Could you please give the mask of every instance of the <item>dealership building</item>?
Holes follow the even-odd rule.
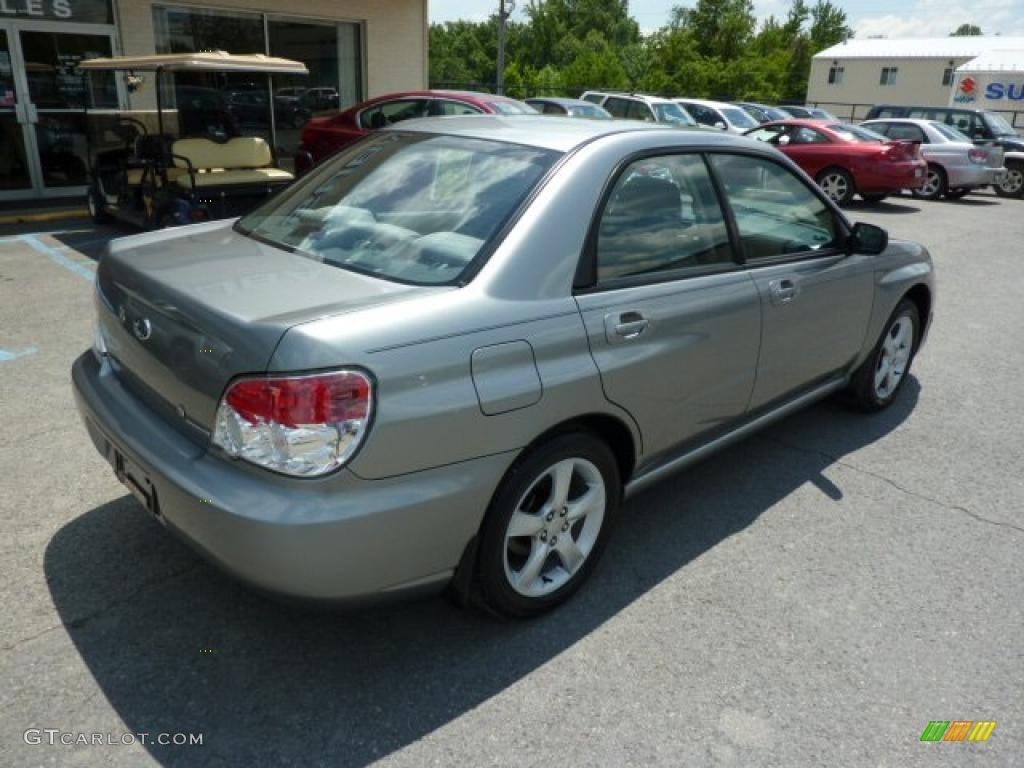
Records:
[[[306,64],[310,76],[273,81],[275,122],[289,121],[300,103],[302,114],[333,111],[388,91],[424,88],[427,84],[428,0],[209,0],[0,0],[0,201],[84,194],[86,154],[97,141],[98,124],[110,125],[110,115],[126,111],[146,117],[156,108],[155,87],[150,74],[94,73],[87,79],[77,70],[77,62],[87,58],[222,50],[238,54],[261,53],[298,60]],[[185,100],[230,103],[243,115],[247,106],[270,113],[267,81],[243,74],[188,73],[170,76],[161,93],[172,112]],[[299,118],[278,132],[280,154],[287,155],[297,143]],[[249,132],[267,134],[266,126],[254,126]]]
[[[809,78],[807,101],[827,108],[843,117],[862,118],[870,106],[880,104],[935,106],[959,105],[1000,111],[1018,127],[1024,127],[1024,38],[989,36],[963,36],[957,37],[902,39],[853,39],[826,49],[813,57]]]

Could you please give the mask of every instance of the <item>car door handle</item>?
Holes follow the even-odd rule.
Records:
[[[615,322],[614,327],[615,334],[624,339],[630,339],[635,338],[642,334],[650,325],[650,321],[639,312],[635,311],[630,311],[619,314]]]
[[[774,280],[769,283],[769,288],[773,303],[781,304],[790,302],[798,296],[800,292],[799,286],[793,279],[787,278]]]

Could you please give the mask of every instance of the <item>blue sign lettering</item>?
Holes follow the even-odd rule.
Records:
[[[986,88],[985,94],[987,99],[994,100],[1002,99],[1004,95],[1004,86],[1000,83],[990,83]]]

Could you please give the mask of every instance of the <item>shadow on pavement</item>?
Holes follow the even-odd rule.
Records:
[[[387,605],[357,611],[317,612],[269,601],[230,581],[168,535],[127,496],[88,511],[59,530],[46,548],[45,571],[54,602],[74,645],[129,732],[203,733],[203,747],[147,745],[153,757],[163,765],[362,765],[405,747],[500,693],[564,651],[709,549],[752,524],[762,513],[808,482],[833,499],[844,491],[822,475],[835,460],[885,437],[910,415],[919,397],[919,382],[910,377],[898,401],[886,412],[865,417],[827,401],[792,417],[640,495],[627,504],[601,566],[574,599],[553,614],[530,622],[504,623],[478,613],[458,610],[442,599]]]
[[[887,198],[881,202],[870,203],[862,200],[856,199],[847,204],[844,209],[847,213],[860,212],[885,215],[899,215],[916,213],[920,212],[920,208],[915,204],[909,204],[911,199],[903,200],[896,198],[900,202],[895,202],[893,198]]]

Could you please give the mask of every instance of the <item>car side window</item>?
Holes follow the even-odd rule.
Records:
[[[429,116],[452,116],[481,114],[481,109],[465,103],[455,101],[439,99],[434,99],[429,102]]]
[[[615,97],[609,97],[604,104],[604,108],[615,118],[625,118],[629,109],[630,104],[629,100]]]
[[[543,104],[542,112],[545,114],[556,115],[566,115],[565,109],[558,105],[548,102]]]
[[[363,129],[370,130],[376,130],[407,119],[422,117],[426,114],[426,102],[422,99],[401,99],[384,103],[367,109],[362,112],[360,118],[360,124]]]
[[[903,141],[911,141],[924,143],[928,143],[927,138],[921,128],[915,125],[909,124],[892,124],[885,135],[892,140]],[[872,130],[877,130],[874,126],[870,126]]]
[[[695,271],[703,272],[716,265],[729,268],[735,263],[724,218],[706,165],[698,154],[673,154],[641,159],[630,164],[619,176],[606,202],[599,221],[596,245],[597,280],[600,285],[623,278],[656,273],[670,273],[674,276],[684,276]]]
[[[630,119],[651,122],[657,121],[649,105],[644,102],[636,101],[630,101],[626,116]]]
[[[745,135],[758,140],[774,145],[778,145],[782,137],[787,135],[789,130],[788,126],[780,125],[766,126],[752,131]]]
[[[748,263],[790,255],[829,250],[839,246],[843,230],[835,214],[826,203],[789,169],[768,159],[742,155],[712,154],[711,162],[721,182],[734,216],[745,257]]]
[[[701,105],[691,104],[687,104],[686,107],[697,123],[708,126],[714,126],[716,122],[721,120],[714,111]]]
[[[817,130],[804,126],[798,126],[791,132],[791,144],[825,144],[830,143],[827,137]]]

